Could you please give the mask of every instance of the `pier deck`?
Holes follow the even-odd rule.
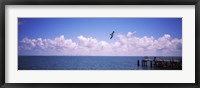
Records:
[[[172,59],[174,58],[170,59],[169,58],[167,59],[163,58],[159,57],[160,58],[156,57],[152,58],[144,57],[141,61],[141,65],[144,66],[150,66],[151,68],[156,67],[156,68],[169,69],[174,69],[181,70],[182,68],[182,60]],[[138,60],[137,63],[138,66],[140,66],[140,60]]]

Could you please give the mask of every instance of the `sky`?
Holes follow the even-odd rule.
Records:
[[[45,55],[50,56],[55,55],[78,56],[182,56],[182,18],[18,18],[18,55]],[[112,39],[110,39],[110,34],[115,31],[114,35]]]

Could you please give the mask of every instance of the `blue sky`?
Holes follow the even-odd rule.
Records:
[[[18,34],[19,46],[21,46],[24,44],[19,41],[21,41],[25,38],[31,39],[35,39],[37,40],[38,38],[45,39],[49,39],[53,40],[57,37],[64,36],[65,39],[71,39],[72,41],[73,42],[78,44],[79,40],[81,40],[76,37],[81,36],[81,35],[87,39],[91,37],[93,37],[90,39],[95,39],[100,42],[101,41],[105,41],[106,43],[113,44],[119,41],[119,36],[122,35],[127,35],[128,32],[132,33],[135,37],[139,38],[143,38],[145,36],[149,37],[153,36],[153,40],[157,40],[165,35],[170,35],[171,40],[170,41],[174,39],[182,39],[182,18],[18,18]],[[115,31],[115,35],[113,39],[109,39],[110,35],[109,34],[113,31]],[[22,52],[27,52],[27,50],[21,49],[19,49],[20,54],[25,54]],[[25,53],[29,55],[36,54],[36,53],[30,51],[30,53]],[[182,54],[182,49],[181,52],[179,50],[179,55]],[[65,55],[69,55],[66,53],[61,53]],[[73,55],[73,52],[69,54]],[[37,54],[41,54],[42,51],[41,52]],[[135,41],[131,41],[129,42],[133,42]],[[50,54],[49,52],[47,55]],[[90,48],[89,51],[91,51]]]

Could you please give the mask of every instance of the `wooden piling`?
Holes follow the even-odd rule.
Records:
[[[137,64],[139,67],[140,65],[140,61],[138,59]]]

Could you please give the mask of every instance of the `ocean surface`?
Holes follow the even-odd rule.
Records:
[[[18,56],[18,70],[166,70],[166,69],[154,67],[151,68],[150,66],[141,66],[141,63],[139,67],[137,64],[137,61],[140,60],[140,61],[145,57],[133,56]],[[173,58],[181,60],[183,58],[181,57],[171,57]]]

